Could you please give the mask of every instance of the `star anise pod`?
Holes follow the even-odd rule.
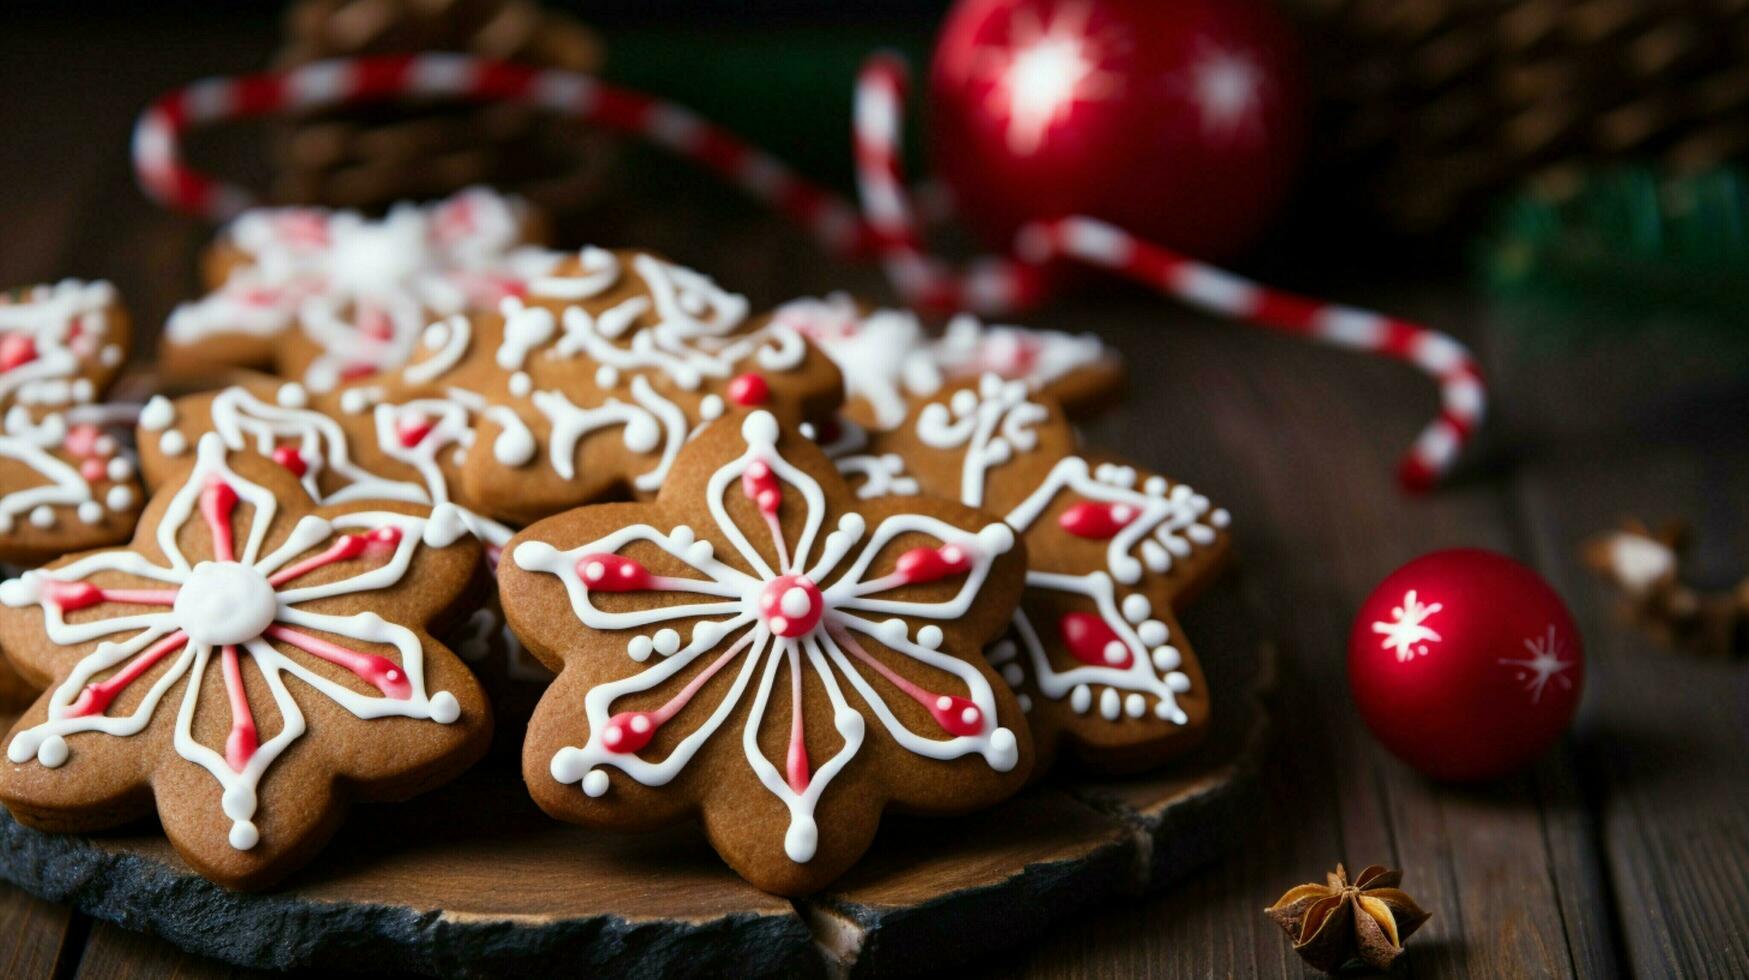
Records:
[[[1340,863],[1323,884],[1309,883],[1292,888],[1264,912],[1282,927],[1292,941],[1294,950],[1312,967],[1329,974],[1357,959],[1376,969],[1386,970],[1402,951],[1403,941],[1430,917],[1409,895],[1397,888],[1403,873],[1378,865],[1368,866],[1351,883]]]

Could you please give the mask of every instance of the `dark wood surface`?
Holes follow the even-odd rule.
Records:
[[[995,975],[1300,976],[1305,972],[1260,908],[1339,861],[1403,866],[1406,887],[1434,917],[1414,939],[1402,972],[1415,976],[1744,976],[1749,961],[1749,667],[1666,654],[1612,620],[1610,596],[1579,567],[1577,543],[1625,515],[1692,518],[1701,528],[1696,560],[1703,575],[1734,582],[1749,563],[1749,387],[1737,360],[1699,353],[1679,322],[1636,340],[1608,340],[1576,355],[1522,342],[1541,327],[1522,313],[1493,309],[1465,287],[1461,269],[1431,269],[1410,283],[1349,270],[1336,282],[1296,282],[1453,329],[1478,347],[1494,383],[1494,420],[1461,480],[1426,500],[1400,497],[1390,479],[1394,458],[1432,408],[1432,393],[1411,371],[1207,321],[1123,290],[1100,291],[1033,317],[1039,325],[1100,331],[1127,354],[1132,381],[1126,408],[1091,428],[1092,438],[1197,484],[1233,511],[1246,573],[1282,649],[1275,740],[1263,772],[1266,800],[1243,825],[1248,844],[1164,893],[1075,911],[987,967]],[[1367,735],[1345,695],[1344,651],[1350,616],[1371,587],[1398,564],[1435,547],[1490,546],[1531,562],[1565,595],[1584,631],[1590,670],[1574,734],[1530,772],[1483,788],[1431,784],[1389,757]],[[29,24],[0,32],[0,85],[8,108],[0,167],[0,281],[10,285],[71,274],[115,279],[144,323],[153,323],[193,287],[192,257],[207,230],[153,208],[133,190],[124,155],[132,115],[150,95],[199,73],[249,68],[261,62],[272,38],[213,28]],[[831,268],[805,240],[683,169],[637,158],[637,181],[590,216],[601,242],[659,246],[767,302],[837,286],[879,292],[869,271]],[[0,886],[0,973],[9,976],[221,976],[233,970]]]

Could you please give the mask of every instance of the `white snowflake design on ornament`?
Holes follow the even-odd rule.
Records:
[[[1416,590],[1408,590],[1402,602],[1391,610],[1391,622],[1375,621],[1372,625],[1373,632],[1382,635],[1381,648],[1394,651],[1399,662],[1407,662],[1419,655],[1426,655],[1429,649],[1427,644],[1442,641],[1441,635],[1425,623],[1434,615],[1444,610],[1440,602],[1422,603]]]
[[[242,254],[242,263],[208,296],[174,309],[166,325],[166,338],[173,344],[190,348],[224,333],[270,339],[295,327],[321,351],[301,379],[314,390],[326,391],[344,379],[400,367],[413,355],[418,338],[430,320],[494,306],[504,297],[521,293],[528,263],[541,264],[540,251],[521,247],[524,212],[520,202],[477,187],[430,205],[399,204],[379,221],[354,212],[306,208],[260,209],[244,213],[225,232],[222,242]]]
[[[97,396],[99,386],[115,373],[125,358],[124,338],[117,336],[119,328],[112,313],[119,307],[116,292],[108,282],[68,279],[54,284],[28,287],[0,297],[0,405],[17,404],[53,407],[90,402]]]
[[[134,736],[152,722],[171,688],[187,679],[175,723],[174,748],[182,758],[205,769],[222,787],[222,812],[232,821],[229,844],[240,851],[257,846],[257,787],[268,768],[305,732],[303,716],[286,683],[292,677],[360,719],[406,717],[448,724],[459,718],[458,699],[448,691],[426,692],[423,647],[416,632],[370,611],[338,616],[301,608],[312,601],[391,588],[403,579],[418,547],[447,548],[467,532],[456,509],[439,505],[427,518],[386,511],[302,516],[275,550],[262,554],[279,503],[273,492],[240,476],[228,465],[221,437],[208,434],[199,443],[197,464],[172,498],[154,537],[166,560],[161,566],[134,550],[97,551],[50,570],[32,571],[0,585],[0,602],[10,607],[41,607],[49,642],[70,647],[101,640],[48,695],[48,720],[14,733],[7,752],[14,765],[34,760],[51,769],[67,764],[77,735]],[[230,727],[222,752],[196,741],[192,729],[206,672],[217,661],[229,699]],[[253,659],[272,696],[283,727],[267,741],[260,740],[241,671],[243,656]],[[179,532],[192,519],[205,523],[214,558],[191,565],[178,542]],[[299,580],[329,565],[357,558],[372,561],[368,568],[336,581],[300,585]],[[109,715],[115,700],[165,660],[170,660],[129,713]],[[378,693],[366,696],[307,667],[304,657],[346,670]],[[66,614],[102,604],[123,605],[141,611],[69,622]],[[91,580],[105,573],[118,573],[162,583],[164,587],[106,587]],[[319,633],[395,648],[396,659],[352,649],[324,638]],[[247,539],[235,540],[240,505],[252,509]]]
[[[1267,137],[1265,110],[1278,98],[1273,80],[1261,66],[1253,52],[1227,48],[1206,38],[1199,38],[1193,60],[1175,80],[1180,91],[1199,116],[1203,136],[1217,146],[1258,145]]]
[[[1013,531],[998,522],[972,532],[918,513],[887,516],[871,532],[862,516],[849,512],[822,538],[828,499],[820,483],[777,451],[778,424],[770,413],[751,413],[741,424],[746,451],[713,471],[704,492],[717,534],[730,543],[745,571],[717,559],[711,543],[685,524],[666,530],[635,523],[567,551],[535,538],[513,546],[512,560],[520,568],[560,578],[578,621],[593,631],[633,630],[625,654],[648,667],[621,679],[595,685],[584,698],[589,735],[585,745],[561,748],[551,759],[550,775],[561,783],[578,783],[591,798],[610,792],[609,768],[653,788],[671,782],[749,696],[753,703],[741,738],[748,767],[790,813],[784,851],[798,865],[813,859],[821,831],[813,816],[821,796],[869,738],[868,719],[847,700],[841,684],[847,681],[896,745],[921,759],[942,761],[977,755],[997,772],[1010,772],[1020,760],[1015,733],[999,725],[997,693],[977,666],[943,650],[944,630],[932,622],[914,629],[905,618],[951,622],[967,615],[998,558],[1014,545]],[[733,685],[702,723],[660,761],[639,756],[661,727],[687,708],[713,675],[733,669]],[[804,739],[809,723],[800,708],[804,669],[821,683],[833,707],[832,724],[843,744],[818,765],[808,757]],[[780,666],[788,665],[793,715],[782,769],[767,758],[757,741]],[[957,680],[965,694],[930,690],[907,678],[866,648],[860,637]],[[742,494],[760,513],[779,561],[773,566],[729,514],[725,500]],[[697,660],[709,662],[655,711],[614,711],[619,699],[660,688]],[[926,710],[939,731],[913,732],[870,681],[877,677]],[[593,594],[630,592],[698,597],[646,609],[614,612],[595,604]],[[890,573],[868,577],[869,566],[896,536],[923,533],[942,544],[907,550]],[[636,541],[653,545],[697,575],[657,575],[621,552]],[[903,587],[958,579],[952,598],[928,602],[888,597]],[[802,502],[806,520],[792,541],[777,516],[785,498]]]
[[[1079,370],[1115,362],[1117,356],[1093,334],[1080,335],[984,323],[968,313],[954,317],[940,336],[929,337],[915,315],[907,311],[879,309],[864,313],[850,296],[839,292],[824,299],[803,298],[786,303],[773,313],[773,323],[795,330],[818,346],[843,371],[847,400],[866,402],[874,428],[885,430],[901,424],[914,403],[934,396],[952,381],[974,379],[988,373],[1023,382],[1030,390],[1039,391]]]
[[[1529,658],[1499,658],[1498,663],[1513,668],[1517,679],[1525,683],[1525,691],[1530,694],[1532,703],[1539,703],[1544,691],[1552,681],[1563,690],[1572,689],[1572,680],[1565,673],[1575,662],[1563,657],[1565,650],[1554,625],[1550,623],[1544,635],[1525,639],[1522,643],[1529,654]]]
[[[1017,691],[1027,679],[1051,702],[1065,702],[1073,713],[1115,722],[1148,716],[1180,726],[1190,721],[1177,700],[1193,686],[1166,620],[1156,615],[1154,605],[1165,598],[1148,578],[1168,575],[1178,563],[1215,546],[1231,517],[1192,488],[1115,463],[1092,463],[1080,455],[1065,455],[1007,511],[1005,521],[1029,542],[1028,598],[1015,613],[1013,634],[986,651],[990,660]],[[1003,467],[1043,450],[1040,428],[1055,425],[1051,411],[1030,397],[1026,383],[985,374],[976,387],[957,390],[946,401],[927,404],[917,413],[913,435],[929,449],[963,454],[957,487],[925,488],[955,494],[968,506],[989,506],[994,480],[1004,480],[1004,501],[1014,498],[1015,481]],[[1060,608],[1060,598],[1039,601],[1047,593],[1079,597],[1092,608],[1058,614],[1054,627],[1073,665],[1058,666],[1035,620],[1041,607]],[[1053,534],[1091,542],[1108,542],[1099,567],[1053,568]],[[841,472],[853,474],[871,467],[854,457],[838,460]],[[1045,516],[1066,494],[1076,501],[1051,520]],[[1068,435],[1056,433],[1050,444],[1067,445]]]

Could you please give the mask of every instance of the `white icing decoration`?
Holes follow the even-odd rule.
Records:
[[[527,307],[518,298],[510,297],[501,302],[500,310],[504,318],[503,338],[495,356],[498,366],[507,371],[520,371],[531,351],[549,341],[555,333],[556,321],[551,311],[544,307]]]
[[[153,432],[166,430],[175,420],[175,409],[171,401],[163,395],[155,395],[147,401],[140,414],[139,424],[142,429]]]
[[[471,325],[466,316],[456,315],[433,323],[426,327],[421,342],[431,353],[424,359],[409,365],[402,372],[404,378],[413,383],[426,383],[432,381],[453,369],[461,360],[471,344]]]
[[[839,678],[850,683],[890,737],[903,749],[928,759],[947,760],[977,753],[996,771],[1009,771],[1019,760],[1014,734],[996,725],[996,695],[976,666],[932,648],[943,642],[940,627],[925,624],[913,640],[905,617],[952,622],[970,611],[995,559],[1015,543],[1011,529],[998,523],[970,533],[931,517],[906,513],[885,518],[871,533],[860,515],[846,514],[835,529],[822,535],[827,500],[820,485],[776,451],[777,424],[769,412],[755,411],[742,424],[746,451],[711,474],[705,500],[714,525],[752,574],[718,560],[693,529],[682,525],[666,533],[650,525],[627,525],[600,539],[562,551],[539,539],[522,542],[511,555],[518,567],[559,577],[580,623],[594,630],[639,630],[627,647],[633,660],[654,662],[632,676],[595,686],[583,698],[590,734],[585,746],[561,748],[551,759],[550,772],[560,782],[579,783],[588,796],[610,793],[608,766],[647,786],[663,786],[676,777],[751,691],[753,700],[741,738],[747,761],[764,786],[790,810],[784,851],[795,863],[807,862],[816,851],[820,830],[813,816],[820,794],[857,752],[866,736],[866,719],[845,697]],[[607,748],[606,740],[615,700],[656,689],[706,655],[734,675],[729,691],[701,723],[657,762]],[[810,770],[800,790],[767,757],[757,742],[780,665],[795,679],[807,668],[826,691],[841,744],[834,754]],[[967,691],[967,708],[954,721],[978,728],[975,733],[934,739],[906,728],[866,676],[860,633],[894,655],[918,661],[954,678]],[[617,555],[634,542],[647,542],[689,567],[686,577],[661,577],[654,588],[696,594],[700,601],[613,612],[594,605],[583,575],[604,573],[602,562],[577,567],[583,555]],[[955,595],[932,603],[881,597],[905,582],[895,573],[869,578],[869,567],[895,537],[921,534],[957,546],[972,558]],[[774,567],[727,512],[724,498],[742,493],[743,477],[754,467],[766,468],[805,513],[802,530],[793,540],[773,529],[778,565]],[[761,597],[780,575],[832,585],[812,592],[793,584],[774,599],[777,608],[761,605]],[[819,605],[815,626],[791,638],[778,634],[791,617],[806,616]],[[696,622],[688,639],[666,624]]]
[[[970,314],[955,317],[940,338],[929,338],[911,312],[883,309],[863,315],[849,295],[834,294],[824,299],[799,299],[783,305],[773,315],[772,325],[787,327],[807,337],[841,368],[847,399],[868,402],[879,428],[888,430],[902,423],[913,400],[935,396],[948,381],[993,373],[1036,391],[1084,367],[1115,359],[1116,355],[1095,336],[983,324]]]
[[[123,424],[134,420],[131,406],[79,405],[42,415],[40,421],[32,419],[30,409],[17,405],[6,411],[0,436],[0,458],[17,461],[43,478],[43,482],[0,495],[0,533],[11,533],[22,516],[35,528],[46,529],[56,525],[55,508],[72,508],[79,520],[87,525],[101,523],[104,511],[91,482],[81,473],[81,464],[95,462],[101,467],[101,475],[113,481],[132,479],[133,465],[121,456],[107,455],[119,451],[114,437],[99,435],[91,440],[90,449],[74,453],[69,444],[69,431],[75,427]],[[126,494],[131,504],[131,490],[124,485],[111,488],[109,500],[118,492]],[[54,454],[58,449],[76,457],[70,461]]]
[[[170,430],[163,433],[159,441],[160,450],[166,455],[173,457],[181,455],[188,450],[187,438],[179,430]]]
[[[296,327],[322,349],[302,380],[314,390],[329,390],[351,369],[388,370],[404,365],[416,350],[418,339],[428,321],[490,306],[521,282],[530,258],[516,247],[524,220],[520,203],[480,187],[426,206],[398,205],[379,221],[353,212],[304,208],[258,209],[244,213],[224,231],[224,240],[246,257],[214,293],[173,310],[165,330],[172,343],[192,346],[220,333],[272,337]]]
[[[425,505],[441,505],[449,503],[447,480],[435,457],[445,444],[473,442],[468,405],[450,401],[413,402],[406,406],[377,404],[375,419],[380,446],[386,454],[412,467],[420,476],[420,481],[394,480],[365,469],[352,459],[347,434],[335,420],[318,411],[271,404],[256,397],[246,387],[236,386],[219,391],[210,404],[212,429],[232,451],[251,450],[267,456],[277,445],[295,448],[306,468],[300,481],[313,500],[323,504],[345,503],[363,500],[390,500]],[[442,412],[442,420],[413,448],[401,446],[394,420],[401,409]],[[501,547],[512,534],[509,528],[466,510],[463,518],[484,543]],[[323,493],[322,474],[340,479],[330,492]]]
[[[1188,719],[1174,696],[1187,690],[1188,677],[1172,671],[1182,663],[1178,650],[1166,645],[1170,634],[1165,622],[1154,618],[1149,599],[1138,593],[1120,594],[1120,587],[1138,583],[1145,568],[1158,574],[1169,571],[1174,560],[1217,541],[1216,529],[1231,522],[1225,511],[1213,511],[1207,498],[1155,475],[1143,480],[1134,468],[1115,464],[1090,465],[1084,458],[1071,456],[1059,460],[1044,478],[1006,517],[1006,523],[1025,536],[1062,494],[1128,508],[1134,516],[1109,539],[1105,568],[1079,576],[1029,569],[1026,588],[1085,596],[1122,645],[1105,665],[1074,664],[1064,670],[1054,666],[1024,607],[1015,613],[1013,634],[1025,656],[1018,659],[1040,694],[1053,701],[1068,699],[1071,710],[1115,721],[1146,716],[1151,699],[1155,717],[1185,725]],[[973,506],[983,506],[987,481],[995,469],[1038,447],[1036,428],[1048,417],[1042,406],[1028,400],[1026,385],[986,374],[975,389],[958,390],[948,403],[932,402],[916,415],[916,436],[932,449],[963,451],[960,501]],[[868,474],[873,456],[840,457],[836,465],[847,474]]]
[[[56,407],[91,401],[96,392],[89,379],[78,377],[84,361],[95,360],[111,367],[120,360],[97,352],[110,332],[108,309],[116,304],[116,293],[108,282],[67,279],[54,284],[31,287],[9,297],[0,297],[0,337],[28,340],[30,357],[0,372],[0,404],[13,403]]]
[[[257,787],[266,770],[305,730],[302,713],[284,681],[287,674],[360,719],[400,716],[453,723],[460,707],[446,691],[427,697],[423,674],[423,649],[416,633],[370,612],[344,616],[304,610],[304,602],[387,589],[403,579],[417,549],[431,537],[452,539],[453,509],[440,508],[428,519],[388,512],[352,513],[328,520],[308,515],[296,523],[276,550],[263,554],[278,503],[271,491],[243,479],[226,465],[222,437],[211,432],[201,439],[196,464],[165,510],[155,538],[166,562],[161,566],[136,551],[109,550],[90,553],[51,571],[33,571],[0,584],[0,602],[13,607],[41,606],[48,640],[62,646],[81,646],[102,639],[48,695],[47,720],[15,733],[7,757],[16,765],[35,759],[53,769],[69,758],[68,736],[89,734],[128,737],[145,729],[172,687],[187,679],[175,722],[173,746],[181,757],[202,767],[221,785],[221,810],[233,821],[229,838],[234,848],[249,849],[258,844]],[[281,730],[255,747],[240,766],[193,736],[193,721],[206,671],[228,649],[253,658],[281,719]],[[178,543],[181,530],[197,513],[203,493],[215,482],[228,486],[252,514],[235,560],[220,558],[191,565]],[[163,584],[162,599],[111,598],[147,611],[68,623],[59,606],[45,597],[44,581],[89,582],[94,575],[117,572]],[[363,694],[305,665],[316,654],[300,644],[323,644],[325,634],[396,650],[382,677],[406,687],[406,696]],[[277,573],[296,572],[296,563],[322,551],[342,530],[368,533],[386,528],[397,531],[389,556],[346,578],[303,586],[297,573],[276,585],[269,580]],[[127,714],[74,714],[71,709],[87,686],[154,648],[168,664]],[[242,523],[233,513],[224,518],[231,529]]]

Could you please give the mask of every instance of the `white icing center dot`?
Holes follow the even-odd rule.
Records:
[[[238,644],[259,637],[275,619],[278,609],[277,595],[265,576],[249,566],[234,562],[206,561],[195,566],[186,583],[178,591],[173,610],[177,624],[195,645],[220,646]]]
[[[385,291],[404,282],[429,263],[421,225],[390,220],[375,226],[363,225],[344,231],[335,242],[331,267],[338,284],[347,292]]]

